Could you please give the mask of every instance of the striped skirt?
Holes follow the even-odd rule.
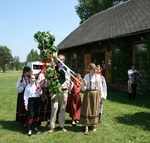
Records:
[[[99,117],[99,110],[100,98],[101,94],[100,96],[100,91],[96,90],[92,91],[90,90],[86,90],[84,94],[82,105],[81,111],[80,122],[81,123],[87,125],[96,125],[94,124],[98,123]]]

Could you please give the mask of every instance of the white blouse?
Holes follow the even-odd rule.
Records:
[[[16,91],[19,93],[23,92],[28,84],[29,84],[29,81],[28,77],[23,77],[22,79],[22,76],[20,77],[19,78],[16,85]]]
[[[40,85],[38,84],[37,86],[34,82],[34,84],[28,84],[25,90],[24,97],[25,106],[29,105],[28,104],[28,99],[31,98],[36,97],[40,97],[41,93],[42,95],[42,90],[39,90]]]
[[[85,86],[83,81],[82,83],[82,90],[85,91],[86,89],[93,90],[99,90],[101,93],[101,98],[104,98],[105,97],[104,94],[102,87],[102,79],[99,74],[92,74],[88,73],[90,74],[86,74],[84,78],[84,81],[85,79],[87,83]]]
[[[107,86],[106,81],[104,76],[100,75],[102,79],[102,91],[104,96],[102,98],[106,100],[107,96]]]

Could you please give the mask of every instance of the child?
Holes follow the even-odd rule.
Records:
[[[38,131],[37,127],[40,120],[40,96],[42,93],[42,91],[40,85],[36,85],[36,80],[34,75],[31,75],[29,79],[30,80],[30,84],[28,84],[25,90],[24,96],[25,106],[26,111],[27,109],[28,125],[28,134],[29,136],[32,135],[32,130],[34,127],[35,132],[39,132]]]
[[[100,119],[102,115],[103,107],[103,101],[106,100],[107,96],[107,87],[105,79],[103,75],[102,74],[102,67],[99,65],[98,64],[96,68],[96,72],[98,75],[99,73],[102,80],[102,87],[103,97],[101,97],[100,105],[99,110],[99,123],[101,123],[101,120]]]

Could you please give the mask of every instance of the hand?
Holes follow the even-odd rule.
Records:
[[[84,84],[86,87],[87,83],[87,82],[84,78]]]
[[[25,110],[28,111],[28,106],[25,106]]]
[[[101,101],[103,104],[103,101],[105,101],[104,97],[103,99],[102,97]]]
[[[45,80],[46,79],[44,79],[40,81],[40,85],[42,85]]]

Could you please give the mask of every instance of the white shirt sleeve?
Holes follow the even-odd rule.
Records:
[[[85,91],[87,89],[87,85],[84,85],[84,81],[82,81],[82,91]],[[84,79],[88,85],[89,78],[89,74],[88,74],[84,76]]]
[[[105,99],[107,98],[107,86],[105,78],[102,76],[101,75],[102,81],[102,90],[103,94],[102,98]]]
[[[28,86],[27,86],[24,93],[24,102],[25,106],[28,106],[28,102],[29,94],[29,90]]]
[[[69,90],[71,91],[74,85],[74,82],[71,81],[70,83]]]
[[[64,89],[69,88],[70,84],[70,75],[68,70],[66,71],[68,74],[65,73],[65,82],[61,85],[62,89]]]
[[[26,86],[26,84],[24,80],[21,82],[22,77],[20,77],[17,82],[16,87],[16,91],[19,93],[23,92]]]

